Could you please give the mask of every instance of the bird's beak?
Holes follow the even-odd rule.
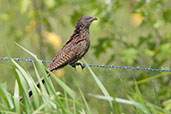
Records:
[[[91,22],[95,20],[97,20],[97,18],[93,17],[90,19]]]

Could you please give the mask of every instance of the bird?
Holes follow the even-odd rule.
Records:
[[[87,52],[90,46],[90,35],[89,28],[92,22],[98,18],[94,17],[88,16],[83,16],[77,21],[74,32],[69,39],[64,45],[57,53],[52,60],[49,66],[48,67],[48,71],[49,71],[52,72],[55,70],[57,70],[69,64],[70,65],[75,68],[76,66],[77,65],[73,63],[75,63],[83,57]],[[30,88],[28,89],[29,97],[33,94],[31,89]],[[41,80],[44,85],[45,81],[43,77],[42,76]],[[36,82],[36,86],[39,87],[41,87],[40,86],[39,82]],[[83,68],[85,67],[81,64],[78,64]],[[48,72],[47,73],[48,78],[50,75],[50,73]],[[20,96],[20,101],[22,100],[22,96]]]

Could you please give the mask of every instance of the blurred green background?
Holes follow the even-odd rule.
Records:
[[[90,28],[91,38],[91,45],[89,51],[83,58],[90,64],[98,64],[122,66],[148,67],[162,69],[171,69],[171,0],[87,0],[0,0],[0,57],[5,57],[32,58],[30,55],[19,48],[15,43],[18,43],[38,56],[39,59],[47,60],[51,60],[67,40],[73,33],[76,21],[81,17],[85,15],[97,17],[97,21],[93,22]],[[144,99],[144,100],[156,105],[160,105],[164,110],[171,111],[171,73],[143,71],[129,70],[114,69],[92,68],[93,70],[109,92],[114,93],[115,97],[123,98],[126,99],[131,98],[138,101],[138,95],[135,90],[135,82],[137,82],[139,88]],[[78,92],[77,86],[79,86],[87,100],[93,112],[97,114],[99,108],[103,114],[106,114],[110,112],[110,107],[107,101],[103,101],[93,98],[88,95],[89,93],[96,94],[102,94],[100,90],[95,83],[89,73],[86,69],[82,70],[78,67],[76,70],[69,66],[68,66],[54,73],[59,77],[76,92]],[[0,83],[7,82],[11,92],[12,92],[15,78],[13,75],[13,64],[6,61],[0,61]],[[125,114],[130,114],[137,113],[135,109],[131,106],[121,104],[120,107]],[[34,69],[32,63],[21,62],[17,62],[30,72],[33,77],[35,77]],[[156,103],[156,97],[157,97],[160,103]]]

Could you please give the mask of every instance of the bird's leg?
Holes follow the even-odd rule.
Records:
[[[79,64],[83,70],[86,66],[82,63],[79,63]]]
[[[74,68],[76,68],[77,65],[80,65],[83,70],[85,67],[86,66],[82,63],[71,63],[73,64],[69,64]]]
[[[70,64],[76,71],[76,65],[77,64],[74,63]]]

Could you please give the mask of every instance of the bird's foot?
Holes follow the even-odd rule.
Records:
[[[77,68],[75,67],[79,65],[80,67],[81,65],[82,70],[83,69],[85,68],[85,64],[81,63],[74,63],[70,65],[74,68]]]

